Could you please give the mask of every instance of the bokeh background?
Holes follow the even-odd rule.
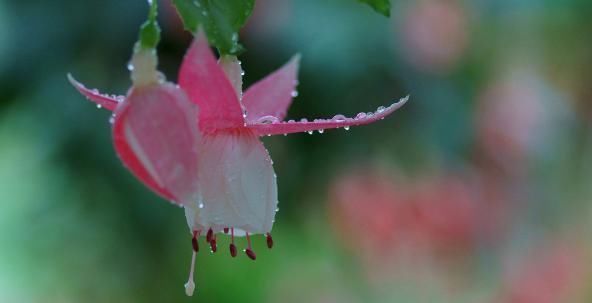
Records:
[[[274,160],[279,186],[280,208],[274,228],[275,247],[269,252],[262,237],[255,238],[256,263],[242,255],[230,259],[227,239],[221,236],[218,254],[200,253],[197,262],[197,297],[185,298],[184,289],[192,249],[183,211],[156,197],[123,168],[112,149],[108,111],[99,110],[75,91],[65,79],[69,71],[83,82],[112,93],[125,93],[130,84],[126,64],[147,10],[145,1],[0,1],[0,302],[383,302],[592,303],[592,2],[586,0],[444,0],[394,1],[390,20],[353,0],[260,0],[241,38],[248,50],[241,58],[249,85],[286,62],[294,53],[302,54],[299,92],[288,118],[313,118],[370,111],[410,93],[410,102],[386,120],[360,128],[263,138]],[[173,10],[162,0],[160,20],[164,31],[159,51],[162,69],[172,81],[191,37],[182,28]]]

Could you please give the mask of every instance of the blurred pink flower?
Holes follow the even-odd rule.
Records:
[[[414,183],[397,182],[383,173],[363,170],[352,172],[337,179],[331,187],[330,196],[330,212],[336,231],[349,248],[373,260],[377,257],[392,257],[399,251],[414,251],[430,254],[469,251],[474,243],[479,222],[479,214],[476,203],[476,197],[470,185],[462,179],[451,175],[432,176]]]
[[[367,124],[383,119],[404,104],[407,99],[370,113],[361,113],[353,119],[338,115],[330,119],[283,121],[295,93],[299,56],[295,56],[288,64],[242,93],[242,69],[236,57],[222,56],[218,62],[211,51],[204,33],[200,31],[187,53],[180,69],[178,86],[164,81],[156,69],[157,62],[155,50],[141,50],[135,53],[132,62],[132,77],[134,84],[126,97],[105,95],[85,87],[70,77],[72,84],[84,95],[101,106],[114,111],[112,120],[114,145],[119,156],[129,170],[157,194],[185,208],[187,222],[192,233],[193,256],[190,279],[186,287],[188,295],[193,293],[193,266],[198,248],[197,238],[204,234],[212,250],[217,251],[216,232],[230,232],[232,237],[231,256],[237,255],[233,236],[247,235],[248,248],[244,251],[252,259],[257,258],[251,247],[250,234],[266,234],[269,248],[274,244],[270,235],[277,207],[277,189],[276,178],[268,152],[260,141],[258,136],[304,132],[309,132]]]
[[[419,69],[430,72],[446,72],[452,69],[460,59],[467,48],[469,36],[468,30],[469,24],[466,10],[460,2],[455,0],[423,0],[414,2],[403,12],[402,23],[398,21],[394,23],[397,30],[400,30],[401,44],[406,58]]]
[[[533,143],[543,135],[545,125],[548,121],[548,109],[543,103],[543,97],[532,81],[523,77],[516,78],[512,77],[494,82],[483,91],[478,100],[479,102],[476,115],[477,131],[477,140],[482,150],[487,156],[508,169],[517,169],[516,164],[524,163],[525,157],[528,157],[533,147]]]
[[[578,245],[556,241],[545,246],[532,248],[519,258],[507,264],[502,290],[494,302],[511,303],[549,303],[572,302],[583,285],[584,271],[585,266],[590,266],[585,261],[582,249]]]

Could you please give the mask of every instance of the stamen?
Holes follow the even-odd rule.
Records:
[[[206,240],[209,244],[212,240],[213,236],[213,230],[210,228],[207,233],[206,238]]]
[[[211,251],[214,253],[216,253],[217,249],[216,237],[214,235],[212,239],[210,242]]]
[[[192,243],[193,251],[195,252],[199,252],[199,247],[197,238],[199,237],[199,231],[193,231]]]
[[[256,260],[256,255],[252,249],[250,237],[248,232],[247,231],[246,236],[248,244],[248,248],[245,251],[245,252],[250,259],[255,260]]]
[[[223,232],[226,234],[230,233],[229,232],[229,228],[227,227],[223,229]]]
[[[273,247],[273,241],[272,237],[270,233],[267,233],[266,236],[267,247],[270,249]]]
[[[187,283],[184,285],[185,289],[185,292],[187,296],[192,296],[195,290],[194,275],[194,271],[196,259],[196,252],[195,249],[192,253],[192,258],[189,276]]]
[[[234,229],[232,228],[230,229],[231,233],[231,240],[230,249],[230,253],[232,257],[236,257],[237,253],[237,251],[236,247],[234,243]]]

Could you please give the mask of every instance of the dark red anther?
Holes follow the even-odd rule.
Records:
[[[237,255],[237,249],[234,243],[231,243],[230,246],[230,253],[232,257],[236,257]]]
[[[206,238],[206,240],[209,244],[212,241],[213,237],[213,230],[210,228],[207,233]]]
[[[229,228],[224,228],[223,230],[225,234],[228,234],[229,232]]]
[[[267,247],[270,249],[272,248],[274,243],[273,244],[273,240],[272,237],[270,233],[267,233],[266,236]]]
[[[192,241],[192,245],[193,249],[195,252],[199,252],[199,248],[198,241],[197,239],[198,235],[197,231],[194,231],[193,234]]]
[[[255,260],[256,260],[256,255],[252,249],[251,248],[247,248],[245,251],[246,254],[250,259]]]
[[[217,245],[216,240],[215,238],[210,241],[210,246],[213,253],[215,253],[217,250]]]

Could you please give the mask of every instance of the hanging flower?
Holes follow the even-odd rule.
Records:
[[[388,107],[381,107],[375,112],[359,114],[354,118],[337,115],[330,119],[283,121],[295,92],[299,55],[295,57],[284,66],[242,93],[242,70],[236,57],[223,55],[217,63],[203,32],[199,31],[185,57],[180,70],[178,86],[165,81],[156,70],[156,55],[153,49],[135,52],[131,66],[133,86],[125,97],[101,94],[96,90],[88,89],[70,77],[70,81],[81,93],[99,106],[113,111],[112,128],[115,149],[125,166],[148,187],[164,198],[183,207],[192,236],[193,252],[190,278],[186,286],[187,295],[192,295],[194,286],[192,277],[199,237],[204,234],[213,252],[217,250],[216,235],[222,231],[231,235],[230,253],[234,257],[237,252],[233,236],[246,236],[248,245],[244,252],[253,260],[257,257],[252,249],[250,235],[265,234],[269,249],[273,244],[271,232],[277,207],[277,189],[276,178],[268,152],[260,141],[258,136],[304,132],[309,132],[367,124],[382,119],[403,105],[407,97]]]

